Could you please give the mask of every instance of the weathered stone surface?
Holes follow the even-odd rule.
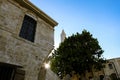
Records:
[[[0,62],[10,63],[13,64],[22,66],[25,71],[25,80],[38,80],[38,76],[40,69],[41,65],[43,62],[45,58],[50,52],[53,48],[54,42],[54,33],[53,26],[50,25],[43,20],[34,13],[31,11],[21,6],[17,3],[12,0],[0,0]],[[19,33],[22,25],[23,19],[25,15],[28,15],[35,19],[37,22],[37,27],[35,35],[35,42],[33,43],[20,37],[19,38]]]
[[[61,80],[58,76],[49,69],[48,68],[46,75],[46,79],[44,80]]]

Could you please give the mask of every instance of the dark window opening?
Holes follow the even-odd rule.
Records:
[[[113,68],[112,64],[108,64],[109,68],[112,69],[113,69]]]
[[[6,63],[4,63],[0,62],[0,80],[24,80],[25,76],[25,71],[21,69],[23,67],[19,66]]]
[[[13,80],[13,76],[14,70],[13,68],[4,66],[0,66],[0,80]]]
[[[103,80],[104,76],[105,75],[100,75],[99,78],[100,76],[100,80]]]
[[[25,15],[21,29],[19,36],[32,42],[34,42],[34,40],[36,29],[36,24],[37,22],[32,18],[26,15]]]
[[[117,79],[117,75],[114,73],[113,72],[110,76],[111,80],[118,80],[120,79]]]
[[[92,80],[92,77],[90,75],[89,80]]]

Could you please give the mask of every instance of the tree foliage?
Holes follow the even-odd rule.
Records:
[[[88,31],[84,30],[83,30],[81,34],[78,33],[74,34],[71,36],[65,39],[65,41],[60,44],[59,49],[58,47],[55,51],[54,49],[53,55],[51,61],[51,69],[61,77],[62,77],[67,74],[71,74],[72,71],[74,71],[79,74],[83,74],[84,73],[88,70],[91,70],[93,68],[97,69],[101,69],[103,67],[102,64],[104,61],[103,56],[102,58],[103,51],[99,44],[97,39],[95,38],[93,38],[92,33],[91,35]]]

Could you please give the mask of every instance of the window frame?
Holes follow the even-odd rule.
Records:
[[[20,37],[32,42],[34,42],[35,38],[36,29],[37,25],[37,21],[28,15],[25,15],[23,21],[19,35]]]
[[[23,80],[24,80],[25,76],[25,69],[24,71],[22,66],[20,66],[8,63],[0,62],[0,80],[20,80],[18,79]]]

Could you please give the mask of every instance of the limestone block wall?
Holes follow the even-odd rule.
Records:
[[[110,69],[108,65],[110,63],[106,63],[105,66],[104,71],[106,76],[107,75],[111,75],[112,73],[116,73],[114,66],[113,65],[113,69]]]
[[[44,80],[61,80],[54,72],[49,69],[47,69],[46,74],[46,79]]]
[[[119,62],[120,58],[112,58],[114,59],[110,59],[109,58],[108,63],[105,64],[106,68],[105,66],[104,71],[105,75],[111,76],[110,75],[114,73],[115,73],[118,78],[120,78],[120,67]],[[112,67],[114,68],[110,69],[108,65],[108,64],[112,64]]]
[[[11,64],[18,65],[22,66],[25,71],[25,80],[38,80],[38,76],[40,69],[41,65],[45,58],[50,52],[53,48],[54,40],[54,31],[53,26],[50,25],[43,20],[39,17],[33,12],[21,6],[17,3],[12,0],[0,0],[0,62],[9,63]],[[37,26],[35,36],[35,41],[33,42],[31,42],[20,37],[19,38],[19,33],[22,25],[23,19],[25,15],[28,15],[35,19],[37,22]]]

